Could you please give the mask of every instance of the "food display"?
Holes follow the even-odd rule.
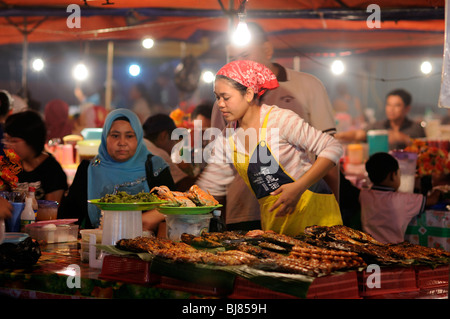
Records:
[[[250,267],[268,272],[274,272],[292,274],[299,274],[314,277],[328,275],[334,272],[352,270],[362,270],[369,264],[375,261],[380,265],[397,265],[446,264],[450,263],[450,253],[442,250],[429,248],[405,243],[390,245],[379,243],[368,234],[343,226],[312,226],[305,229],[304,235],[299,238],[295,238],[269,231],[255,230],[244,234],[232,231],[220,233],[204,233],[198,236],[183,234],[180,242],[174,242],[166,239],[148,238],[122,239],[115,246],[120,249],[137,252],[147,252],[157,257],[179,263],[201,264],[215,266],[229,266],[246,265]]]
[[[198,215],[207,214],[216,209],[222,206],[213,196],[196,185],[194,185],[186,192],[171,191],[167,186],[154,187],[150,192],[150,193],[154,194],[161,200],[167,201],[167,203],[158,207],[158,210],[165,215]],[[203,228],[201,222],[200,224],[195,221],[193,221],[187,216],[187,224],[190,224],[192,229],[192,227],[199,227]],[[182,227],[175,231],[175,223],[181,223],[178,221],[174,221],[172,229],[172,233],[178,233],[177,238],[181,235],[180,231],[183,232]],[[192,233],[188,228],[186,232]],[[195,231],[194,233],[199,233],[201,232]],[[201,226],[195,226],[194,224],[199,225]]]
[[[213,206],[215,206],[219,204],[217,200],[213,196],[196,185],[193,185],[188,192],[183,192],[171,191],[167,186],[163,186],[155,187],[149,192],[155,195],[161,200],[169,201],[168,202],[167,206],[186,207]]]
[[[103,203],[134,203],[151,202],[155,202],[160,201],[158,197],[155,195],[150,193],[142,192],[139,193],[134,195],[131,195],[123,191],[120,191],[116,194],[106,194],[104,197],[100,198],[98,202]]]
[[[211,214],[167,214],[165,218],[166,224],[166,234],[169,239],[176,241],[180,241],[181,237],[184,233],[195,235],[200,235],[203,233],[208,231],[210,223],[211,218],[212,218]],[[161,213],[170,208],[160,209]]]
[[[353,229],[345,226],[335,226],[331,227],[321,226],[312,226],[305,229],[304,241],[313,245],[324,248],[345,251],[351,251],[356,253],[364,259],[368,263],[376,263],[380,265],[398,265],[427,264],[448,264],[450,261],[450,253],[440,249],[431,248],[418,245],[414,245],[407,242],[403,242],[398,244],[383,244],[377,241],[368,234]]]
[[[141,192],[137,194],[131,195],[125,192],[121,191],[116,194],[107,194],[100,199],[96,199],[88,200],[89,203],[96,205],[99,209],[103,210],[116,211],[140,211],[153,209],[160,205],[165,203],[165,201],[160,199],[155,195],[151,193],[147,192]]]

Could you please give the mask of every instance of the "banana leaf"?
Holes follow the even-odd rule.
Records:
[[[233,293],[235,276],[239,276],[261,286],[271,290],[291,295],[300,298],[306,298],[310,285],[314,281],[314,277],[298,274],[291,274],[261,270],[247,265],[231,266],[220,266],[201,264],[180,263],[154,256],[148,253],[138,253],[121,250],[112,245],[96,245],[96,247],[101,249],[108,253],[125,256],[135,255],[145,261],[152,261],[150,271],[153,273],[204,286],[220,290],[224,294],[229,294]]]
[[[233,273],[254,283],[269,289],[294,296],[300,298],[306,298],[310,284],[314,281],[314,277],[297,274],[291,274],[276,272],[271,272],[254,268],[246,265],[235,267],[223,267],[223,271]]]
[[[115,255],[124,256],[136,256],[138,257],[144,261],[152,261],[153,257],[155,256],[149,253],[139,253],[128,251],[122,250],[112,245],[104,245],[96,244],[95,247],[102,250],[107,253]]]
[[[235,275],[232,273],[223,271],[226,267],[201,264],[187,263],[181,263],[161,258],[157,256],[152,260],[150,272],[164,276],[173,278],[209,288],[209,290],[220,291],[220,294],[225,295],[233,293]]]

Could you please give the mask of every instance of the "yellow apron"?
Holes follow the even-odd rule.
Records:
[[[272,154],[270,149],[265,140],[267,123],[270,112],[270,110],[265,117],[261,131],[258,144],[250,157],[246,154],[238,152],[232,136],[229,137],[229,141],[233,154],[233,163],[237,171],[247,185],[253,192],[259,201],[261,214],[261,222],[263,230],[272,230],[278,233],[293,236],[301,234],[307,226],[318,225],[324,226],[341,225],[342,221],[340,210],[334,195],[326,183],[322,179],[303,193],[293,213],[282,217],[275,217],[278,209],[270,212],[270,209],[276,201],[280,195],[270,195],[270,193],[278,188],[283,184],[290,183],[295,181],[283,168]]]

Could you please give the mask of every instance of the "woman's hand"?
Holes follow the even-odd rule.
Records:
[[[153,210],[143,212],[142,216],[143,230],[153,231],[156,234],[158,230],[158,227],[160,223],[165,221],[165,216],[158,211],[158,210],[155,209]]]
[[[278,218],[294,212],[296,206],[301,196],[308,188],[326,175],[329,170],[336,165],[330,160],[319,156],[311,167],[301,178],[294,182],[283,185],[275,191],[270,194],[273,195],[281,194],[270,210],[270,212],[274,211],[276,208],[281,207],[280,208],[276,215]]]
[[[273,192],[272,191],[271,195],[276,195],[280,194],[279,198],[276,201],[271,208],[270,213],[279,207],[277,214],[276,212],[276,217],[281,217],[293,213],[300,198],[304,191],[301,191],[297,182],[292,183],[288,183],[283,185]]]

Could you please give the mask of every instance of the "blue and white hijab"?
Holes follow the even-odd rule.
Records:
[[[127,109],[117,109],[109,113],[105,121],[102,133],[101,142],[98,150],[98,154],[90,163],[88,169],[88,200],[101,198],[107,194],[112,194],[118,191],[125,191],[130,194],[136,194],[142,191],[149,192],[149,187],[146,178],[146,164],[147,159],[150,154],[143,140],[143,130],[140,122],[136,114]],[[129,121],[131,126],[135,132],[138,143],[135,154],[127,162],[118,162],[112,159],[107,150],[107,137],[112,125],[114,121],[121,117],[126,117]],[[88,212],[91,223],[94,227],[99,227],[101,212],[94,204],[88,204]],[[160,171],[169,165],[163,159],[157,156],[152,156],[153,171]]]

